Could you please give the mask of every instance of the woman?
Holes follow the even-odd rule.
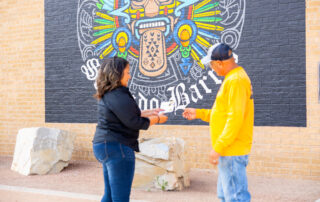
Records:
[[[130,76],[130,69],[128,61],[119,57],[114,57],[104,61],[98,73],[97,82],[97,90],[95,96],[98,101],[98,122],[93,141],[93,151],[96,158],[103,166],[103,170],[105,186],[105,192],[101,202],[129,202],[131,187],[133,179],[135,166],[135,156],[134,151],[139,151],[138,143],[139,129],[147,130],[152,125],[159,123],[163,123],[167,121],[166,115],[159,115],[160,109],[143,111],[141,112],[127,87]]]

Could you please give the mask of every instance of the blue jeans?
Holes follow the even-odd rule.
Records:
[[[96,158],[103,165],[103,169],[105,188],[104,195],[100,202],[129,202],[132,183],[134,174],[135,166],[135,155],[133,149],[117,142],[108,142],[104,143],[99,143],[93,144],[93,151]]]
[[[246,173],[246,167],[248,163],[248,154],[243,156],[222,156],[219,158],[218,171],[219,172],[218,177],[217,194],[219,199],[223,202],[250,202],[251,196],[248,190],[248,185]]]

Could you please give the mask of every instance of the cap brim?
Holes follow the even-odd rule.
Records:
[[[206,56],[201,59],[201,63],[204,65],[208,65],[210,63],[211,59],[211,58],[212,57]]]

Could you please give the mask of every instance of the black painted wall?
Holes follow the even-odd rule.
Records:
[[[244,26],[243,37],[238,49],[241,61],[247,69],[252,81],[255,100],[255,125],[270,126],[306,126],[306,60],[305,37],[305,1],[297,0],[284,0],[279,1],[275,0],[267,1],[252,1],[247,4],[246,17],[246,21]]]
[[[233,44],[234,51],[239,57],[239,64],[245,68],[252,81],[255,103],[255,126],[306,126],[306,97],[305,52],[305,1],[297,0],[272,0],[268,1],[258,0],[239,0],[243,5],[236,4],[229,6],[220,1],[220,10],[229,11],[231,16],[221,15],[222,19],[231,19],[233,14],[244,12],[242,32],[238,44]],[[84,57],[83,50],[79,44],[79,21],[77,22],[82,1],[45,0],[45,90],[46,122],[77,123],[96,123],[96,101],[92,96],[95,91],[93,83],[81,69],[91,59],[100,57],[88,54]],[[217,91],[220,85],[215,82],[209,74],[210,69],[203,70],[200,76],[191,76],[192,69],[200,68],[198,64],[190,57],[193,62],[190,72],[183,72],[178,65],[182,63],[182,59],[172,55],[168,59],[168,75],[174,75],[170,85],[166,86],[163,101],[167,101],[172,95],[168,88],[172,87],[183,86],[190,102],[187,107],[211,108]],[[139,93],[149,100],[155,96],[143,91],[144,80],[134,74],[138,72],[134,57],[128,56],[128,60],[132,63],[132,71],[133,79],[130,84],[130,89],[139,102]],[[181,116],[182,109],[177,108],[175,112],[169,115],[170,120],[167,124],[194,124],[198,125],[207,124],[199,120],[191,122],[184,120]],[[203,99],[198,98],[195,93],[189,90],[192,85],[196,85]],[[160,78],[157,84],[152,83],[144,84],[156,89],[157,85],[166,85]],[[222,26],[228,29],[236,23],[223,24],[223,22],[215,22],[215,25]],[[207,39],[210,44],[219,41],[223,41],[221,33],[212,31],[222,38],[214,40]],[[200,79],[212,91],[208,93],[199,83]],[[188,7],[182,9],[181,17],[187,18]],[[88,12],[97,1],[91,0],[86,8]],[[133,42],[132,47],[139,51],[139,44]],[[121,26],[125,26],[124,20],[120,21]],[[192,101],[192,97],[197,98],[197,102]],[[91,30],[86,33],[95,33]],[[154,80],[152,79],[144,81],[148,82]],[[172,39],[166,43],[172,43]],[[177,66],[172,65],[175,61]],[[156,98],[161,100],[161,96]]]

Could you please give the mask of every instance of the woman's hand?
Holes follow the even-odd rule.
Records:
[[[152,116],[156,116],[160,114],[158,113],[165,110],[158,108],[157,109],[147,110],[145,110],[141,111],[141,116],[146,118]]]
[[[152,113],[156,115],[160,115],[158,114],[161,112],[166,110],[158,108],[156,109],[151,110],[154,111]]]
[[[159,117],[159,123],[161,123],[161,124],[166,122],[168,119],[168,117],[163,114],[160,114]]]
[[[150,122],[150,126],[155,124],[164,123],[166,122],[168,118],[167,116],[163,114],[158,114],[160,115],[153,115],[146,118],[149,118]]]

